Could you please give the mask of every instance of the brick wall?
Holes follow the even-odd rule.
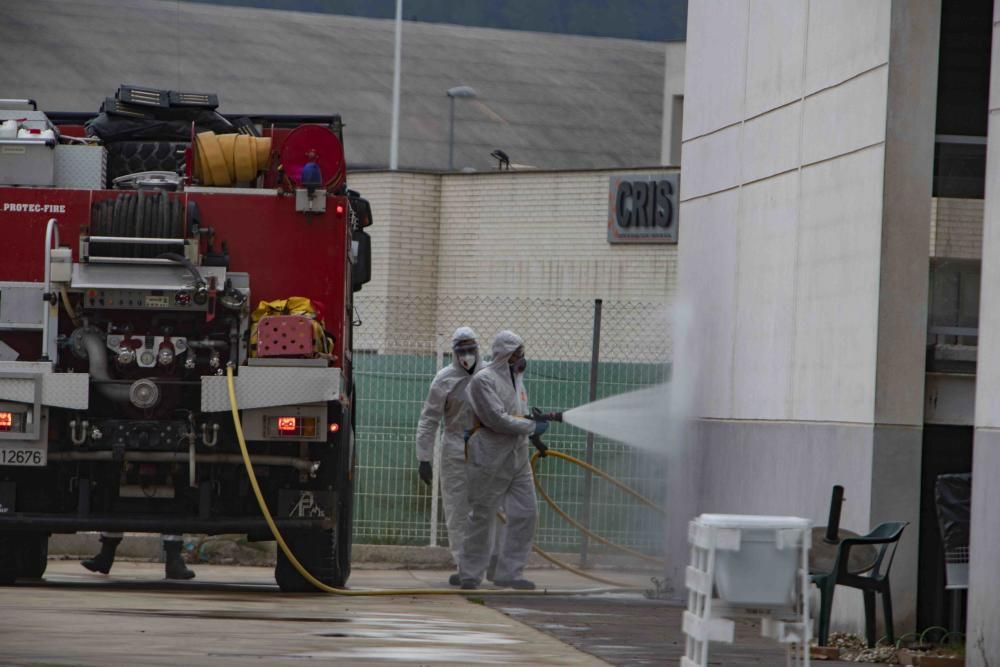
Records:
[[[970,259],[980,259],[982,254],[983,208],[984,199],[975,199],[934,198],[932,202],[931,217],[931,239],[930,251],[931,257],[940,257]]]
[[[609,172],[553,173],[469,174],[450,175],[443,178],[441,212],[441,262],[438,290],[440,296],[488,295],[547,298],[629,300],[661,300],[672,295],[676,287],[676,245],[609,245],[607,238]]]
[[[435,311],[420,310],[406,314],[407,322],[400,321],[404,314],[396,312],[385,312],[381,304],[377,313],[366,307],[366,297],[383,297],[374,303],[384,304],[384,297],[434,298],[437,290],[439,260],[438,252],[440,190],[440,177],[436,175],[404,172],[352,174],[349,179],[350,187],[362,193],[372,204],[374,224],[366,230],[372,236],[372,280],[356,298],[356,304],[363,319],[382,330],[379,337],[386,339],[385,331],[432,331],[435,325]]]
[[[350,175],[348,183],[371,201],[375,223],[369,230],[373,243],[373,278],[357,300],[363,310],[366,297],[434,297],[440,302],[457,299],[502,297],[517,300],[556,300],[579,303],[602,297],[608,305],[626,302],[669,304],[676,290],[677,245],[610,245],[607,241],[609,176],[625,170],[592,172],[519,172],[439,175],[394,172],[369,172]],[[654,329],[634,326],[626,316],[609,321],[605,345],[608,351],[654,337],[669,350],[670,333],[665,305]],[[552,330],[544,330],[537,313],[526,312],[527,306],[520,306],[521,315],[511,317],[509,326],[527,337],[551,339]],[[591,309],[570,309],[581,314],[565,327],[590,331]],[[454,324],[452,313],[435,315],[424,310],[425,317],[438,317],[430,329],[450,330]],[[387,332],[395,326],[393,313],[367,313],[367,317],[385,319]],[[410,328],[422,330],[426,322],[420,321]],[[496,332],[481,332],[485,338]]]

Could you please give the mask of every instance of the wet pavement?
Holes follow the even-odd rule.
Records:
[[[584,597],[496,598],[485,601],[487,605],[548,634],[580,650],[591,654],[614,666],[635,667],[654,665],[678,666],[685,649],[685,640],[681,628],[681,618],[685,607],[680,601],[646,600],[640,596],[612,593]],[[785,664],[785,648],[774,641],[761,637],[759,622],[748,619],[736,620],[735,642],[731,644],[712,643],[709,653],[709,664],[715,667],[772,667]],[[831,667],[846,667],[849,663],[837,661],[824,661],[815,663]]]
[[[117,562],[110,577],[84,571],[77,561],[51,561],[43,582],[23,582],[0,590],[0,665],[189,665],[302,664],[308,661],[339,664],[432,665],[510,664],[515,665],[600,665],[607,664],[519,621],[482,604],[482,598],[470,601],[458,596],[341,597],[319,594],[282,594],[274,584],[271,568],[196,565],[197,578],[189,582],[164,582],[162,564]],[[447,572],[394,570],[359,570],[351,578],[352,588],[447,588]],[[551,587],[591,588],[593,584],[561,572],[545,571],[537,579]]]
[[[282,594],[275,586],[271,568],[195,565],[197,579],[187,582],[164,581],[162,563],[116,562],[111,577],[85,572],[78,561],[50,561],[45,579],[0,589],[0,665],[244,665],[248,663],[278,665],[311,663],[378,665],[677,665],[684,649],[680,620],[683,609],[678,602],[645,599],[640,593],[603,592],[586,595],[507,596],[414,596],[344,597],[322,594]],[[712,644],[711,665],[742,667],[784,664],[784,648],[761,637],[755,622],[738,622],[735,645]],[[447,588],[448,571],[357,569],[351,578],[351,588]],[[593,589],[596,584],[560,570],[535,570],[528,573],[540,586],[556,591]],[[615,572],[615,578],[634,586],[649,587],[648,575]]]

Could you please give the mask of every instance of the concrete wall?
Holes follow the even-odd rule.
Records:
[[[683,103],[685,60],[685,43],[666,43],[665,48],[665,69],[661,153],[660,162],[664,165],[680,166],[682,138]]]
[[[983,256],[975,421],[969,599],[967,623],[967,664],[971,667],[986,667],[1000,663],[1000,586],[997,574],[997,563],[1000,559],[1000,525],[997,512],[1000,502],[1000,375],[1000,1],[994,7],[986,182],[983,234]]]
[[[681,215],[686,224],[680,249],[679,302],[691,312],[690,331],[680,332],[676,365],[693,383],[697,456],[690,457],[703,486],[698,511],[799,514],[824,525],[833,483],[846,485],[843,527],[862,533],[884,520],[910,520],[893,571],[898,630],[912,625],[915,600],[930,203],[940,4],[866,0],[794,2],[692,2],[688,29]],[[838,592],[844,617],[861,619],[860,596]],[[676,518],[674,542],[683,546],[683,522]],[[679,546],[674,561],[687,560]]]

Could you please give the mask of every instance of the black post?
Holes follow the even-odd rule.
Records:
[[[833,488],[828,521],[826,532],[824,539],[827,542],[833,544],[839,543],[839,525],[844,492],[844,487],[836,484]]]
[[[594,314],[589,389],[589,403],[597,400],[597,388],[599,373],[600,341],[602,310],[602,299],[596,299],[594,303]],[[584,485],[584,498],[581,522],[585,527],[590,528],[592,485],[592,473],[586,469]],[[586,451],[584,460],[589,464],[593,464],[594,434],[587,432]],[[586,566],[588,554],[588,537],[583,534],[580,549],[581,566]]]

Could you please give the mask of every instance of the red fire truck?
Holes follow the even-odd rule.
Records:
[[[272,539],[250,487],[231,414],[226,368],[235,374],[235,394],[252,463],[280,531],[302,564],[323,583],[341,587],[350,573],[354,451],[352,355],[353,296],[370,276],[369,202],[347,187],[340,116],[222,116],[215,96],[123,85],[95,114],[40,112],[30,100],[0,100],[0,567],[0,584],[44,574],[50,534],[95,531],[247,535],[250,540]],[[282,591],[313,589],[279,551],[275,577]]]

